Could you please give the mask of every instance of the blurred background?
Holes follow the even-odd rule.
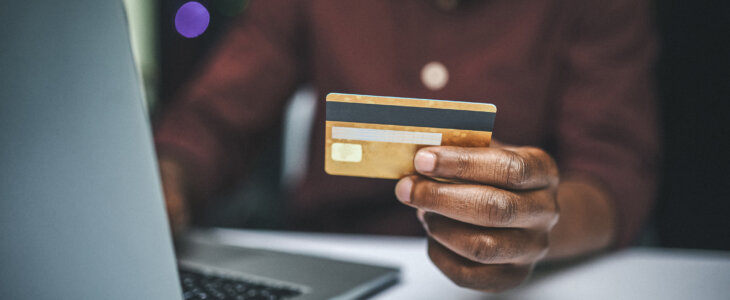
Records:
[[[662,119],[664,153],[661,183],[654,213],[638,244],[669,247],[730,250],[730,154],[724,142],[730,137],[730,130],[722,122],[727,120],[730,97],[730,1],[716,0],[661,0],[654,3],[656,24],[662,47],[656,67],[656,82]],[[125,0],[129,18],[134,50],[139,69],[144,79],[151,116],[154,118],[174,101],[176,92],[189,81],[209,52],[229,26],[248,7],[248,0],[201,0],[196,7],[187,6],[189,1],[167,0]],[[252,192],[250,187],[278,180],[287,172],[281,161],[286,159],[280,139],[271,139],[268,154],[258,164],[269,166],[268,171],[240,186],[232,197],[223,203],[228,206],[199,221],[207,225],[238,227],[265,223],[267,213],[276,210],[276,205],[256,204],[255,199],[275,198],[280,186],[276,184]],[[184,13],[209,13],[209,21],[204,24],[176,24],[176,18],[184,17]],[[271,129],[280,136],[286,132],[285,128]],[[306,110],[304,105],[295,111]],[[262,213],[252,214],[257,209]]]

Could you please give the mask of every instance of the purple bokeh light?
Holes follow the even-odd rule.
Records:
[[[210,19],[210,15],[207,9],[201,4],[195,1],[191,1],[182,5],[178,10],[175,17],[175,26],[178,33],[187,38],[193,38],[202,34],[208,27]]]

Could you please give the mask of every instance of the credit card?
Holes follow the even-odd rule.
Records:
[[[421,147],[436,146],[488,147],[490,143],[496,111],[496,106],[492,104],[454,101],[331,93],[326,96],[326,121],[325,170],[327,174],[376,178],[398,179],[404,176],[415,173],[413,163],[414,155]]]

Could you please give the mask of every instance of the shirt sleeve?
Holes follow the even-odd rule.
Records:
[[[212,194],[244,167],[244,153],[251,148],[252,136],[278,123],[282,116],[285,102],[302,79],[303,69],[302,42],[304,38],[302,10],[297,8],[301,1],[277,0],[251,1],[247,10],[236,22],[212,53],[199,74],[180,94],[170,109],[163,113],[155,129],[155,143],[159,155],[173,156],[183,164],[197,199]]]
[[[657,122],[657,110],[654,97],[652,68],[656,46],[651,24],[649,1],[634,0],[598,1],[576,1],[578,9],[566,28],[567,42],[564,53],[564,87],[558,100],[557,141],[557,158],[563,177],[584,176],[601,183],[610,194],[615,212],[616,233],[615,246],[622,247],[632,242],[651,208],[655,193],[659,148]]]

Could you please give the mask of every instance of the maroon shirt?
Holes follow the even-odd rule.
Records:
[[[618,244],[625,245],[632,239],[650,209],[654,192],[658,148],[655,105],[651,85],[651,68],[656,46],[650,24],[648,1],[628,0],[613,1],[557,0],[427,1],[266,0],[253,2],[210,58],[209,62],[191,86],[182,92],[178,103],[164,115],[156,130],[156,144],[161,155],[173,155],[184,161],[202,198],[209,197],[247,167],[248,153],[256,149],[257,133],[281,121],[284,104],[298,85],[311,83],[319,94],[307,176],[294,194],[289,211],[291,226],[297,229],[402,234],[420,233],[414,212],[396,201],[393,190],[396,181],[331,176],[324,173],[324,95],[331,92],[487,102],[499,107],[493,136],[504,143],[542,147],[557,159],[562,176],[583,176],[601,183],[611,194],[617,214]],[[423,67],[433,61],[443,65],[449,80],[421,79]]]

